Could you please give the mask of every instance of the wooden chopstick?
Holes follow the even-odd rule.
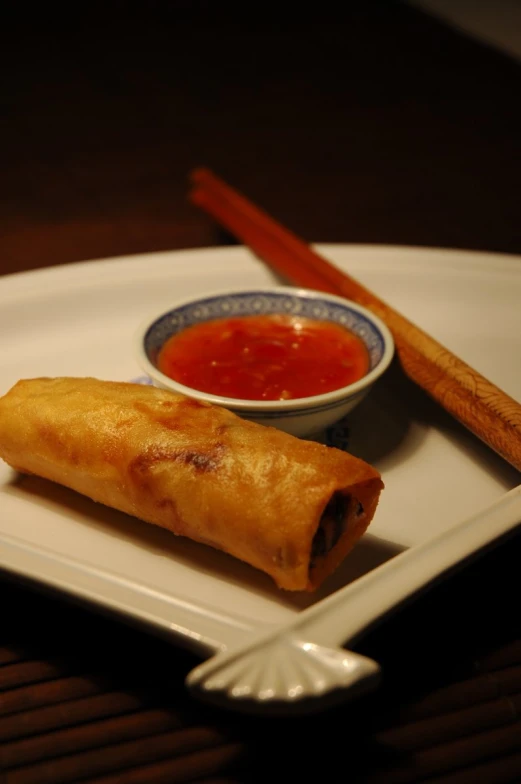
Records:
[[[198,168],[190,174],[191,186],[190,201],[203,209],[246,245],[270,267],[293,284],[337,294],[367,307],[385,322],[393,334],[400,363],[406,375],[473,433],[517,469],[521,471],[521,405],[366,288],[317,253],[301,239],[284,227],[206,168]]]

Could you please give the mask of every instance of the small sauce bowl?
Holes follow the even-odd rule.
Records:
[[[317,434],[341,419],[359,403],[390,364],[394,353],[394,342],[388,327],[369,310],[343,298],[316,291],[283,286],[212,292],[173,304],[169,310],[149,319],[139,328],[136,338],[136,354],[140,366],[156,386],[229,409],[239,416],[261,424],[273,426],[299,437],[309,437]],[[274,314],[300,317],[321,322],[332,322],[350,331],[365,344],[369,360],[369,371],[358,380],[346,386],[321,394],[282,400],[247,400],[213,394],[186,386],[164,374],[158,367],[158,356],[165,343],[173,336],[194,325],[218,319]]]

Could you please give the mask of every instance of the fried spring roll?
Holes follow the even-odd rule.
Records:
[[[43,378],[19,381],[0,401],[0,456],[16,470],[57,482],[108,506],[230,554],[269,574],[281,589],[313,591],[337,567],[365,531],[373,517],[383,485],[379,473],[363,461],[334,448],[295,438],[278,430],[245,421],[227,410],[152,387],[86,378]]]

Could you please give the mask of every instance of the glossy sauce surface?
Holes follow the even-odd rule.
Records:
[[[158,367],[167,376],[191,388],[217,395],[238,399],[259,400],[279,400],[303,398],[335,390],[352,383],[365,375],[369,368],[369,358],[363,342],[350,331],[334,323],[295,316],[279,315],[259,315],[216,319],[192,326],[171,337],[164,345],[158,357]]]

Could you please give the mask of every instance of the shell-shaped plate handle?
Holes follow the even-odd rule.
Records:
[[[229,706],[233,701],[233,708],[247,712],[281,714],[311,712],[324,708],[328,704],[354,696],[374,688],[378,684],[380,670],[379,665],[370,659],[347,650],[327,647],[307,641],[286,633],[279,633],[259,645],[250,645],[235,653],[218,655],[198,666],[188,676],[187,685],[198,698],[222,706]]]

